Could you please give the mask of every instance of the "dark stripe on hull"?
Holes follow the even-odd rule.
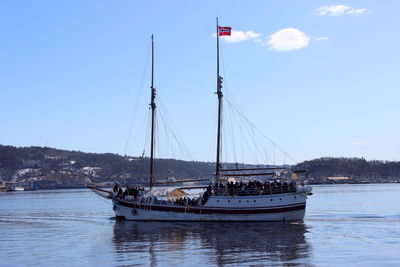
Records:
[[[254,214],[277,213],[301,210],[305,210],[306,204],[304,203],[300,203],[296,205],[272,208],[245,209],[219,209],[203,207],[202,208],[194,207],[187,207],[189,208],[181,207],[165,206],[137,204],[118,200],[113,200],[119,205],[132,208],[148,210],[156,211],[177,212],[185,213],[208,214]]]

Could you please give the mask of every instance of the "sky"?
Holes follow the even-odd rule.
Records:
[[[220,25],[233,27],[231,37],[221,38],[221,74],[224,78],[224,119],[235,121],[236,115],[228,115],[231,103],[254,124],[264,137],[257,137],[272,163],[291,163],[321,157],[361,157],[380,160],[400,160],[399,87],[400,1],[291,1],[287,0],[253,1],[104,1],[98,0],[40,1],[2,0],[0,7],[0,144],[19,146],[45,146],[63,149],[102,153],[108,152],[138,156],[149,151],[146,140],[150,95],[150,35],[155,35],[155,82],[157,90],[157,122],[168,127],[158,126],[157,156],[214,162],[217,101],[215,93],[216,75],[216,16]],[[240,126],[228,128],[236,122],[224,123],[224,137],[231,140],[223,142],[223,160],[252,163],[259,160],[252,149],[245,150],[250,140],[241,136]]]

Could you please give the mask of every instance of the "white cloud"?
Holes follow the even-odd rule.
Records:
[[[318,41],[324,41],[329,39],[329,37],[316,37],[315,40]]]
[[[285,28],[269,36],[269,40],[267,41],[267,45],[272,49],[278,51],[288,51],[308,47],[310,38],[303,32],[297,29],[293,28]]]
[[[355,9],[349,6],[343,5],[331,5],[329,6],[323,6],[317,9],[318,14],[321,15],[337,16],[355,14],[361,14],[366,12],[368,10],[364,8],[359,9]]]
[[[257,33],[253,31],[238,31],[232,30],[231,32],[231,36],[221,36],[220,38],[224,40],[229,43],[234,43],[241,42],[249,40],[253,40],[257,42],[258,42],[259,38],[262,35],[259,33]],[[216,36],[216,34],[213,35]]]

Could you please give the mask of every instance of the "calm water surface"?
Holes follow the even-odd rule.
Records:
[[[113,218],[112,206],[105,200],[86,190],[43,191],[0,193],[0,266],[124,266],[128,265],[153,266],[233,266],[294,265],[339,266],[400,266],[400,184],[385,184],[381,185],[344,185],[314,186],[314,195],[308,199],[306,217],[304,223],[191,223],[116,222]]]

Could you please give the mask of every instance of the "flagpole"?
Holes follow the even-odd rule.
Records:
[[[219,32],[218,17],[216,18],[216,22],[217,38],[217,79],[219,76]],[[218,89],[218,82],[217,84],[217,91]]]
[[[220,77],[219,72],[219,33],[218,16],[216,19],[217,41],[217,91],[216,93],[218,97],[218,117],[217,138],[217,145],[216,162],[216,166],[215,175],[217,179],[220,175],[221,163],[220,164],[221,156],[221,139],[222,111],[222,100],[223,96],[222,91],[222,77]]]

